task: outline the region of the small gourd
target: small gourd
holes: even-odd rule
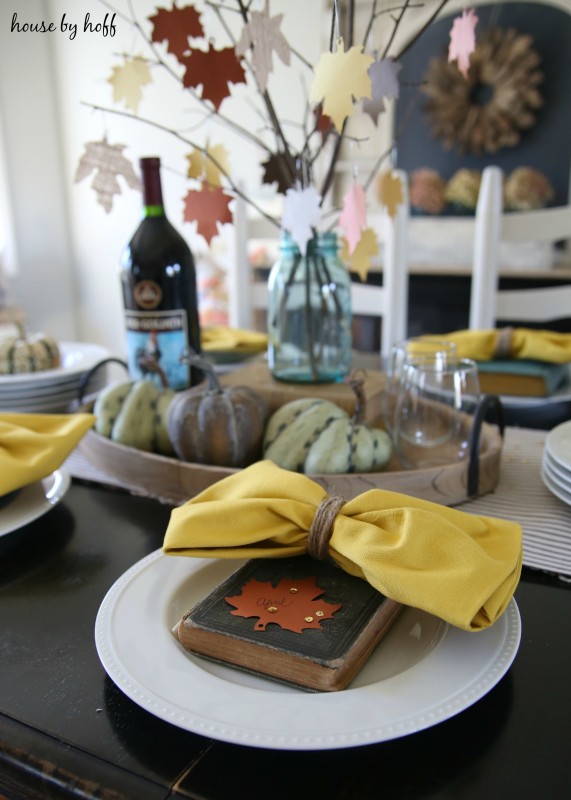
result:
[[[177,394],[169,407],[167,425],[168,433],[175,451],[180,459],[189,462],[229,467],[245,467],[260,458],[265,425],[268,415],[268,406],[259,394],[244,386],[222,387],[215,373],[213,365],[198,356],[188,358],[189,363],[206,373],[207,382]]]
[[[274,412],[267,424],[264,440],[264,457],[283,468],[307,474],[328,474],[373,472],[382,470],[389,462],[392,452],[392,441],[384,430],[371,428],[363,422],[364,412],[364,396],[362,390],[362,381],[347,380],[357,397],[356,409],[352,417],[331,401],[314,398],[305,398],[289,402]]]
[[[23,326],[19,326],[19,334],[15,336],[10,336],[0,340],[0,374],[19,374],[50,370],[59,367],[61,363],[60,349],[56,340],[52,337],[41,334],[29,337],[25,333]]]
[[[141,450],[168,456],[174,456],[174,450],[169,438],[166,425],[168,409],[175,395],[174,391],[166,386],[165,376],[161,376],[162,389],[150,378],[109,385],[99,393],[94,405],[93,412],[96,418],[95,432],[115,442]]]

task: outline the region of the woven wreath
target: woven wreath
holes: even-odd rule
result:
[[[490,28],[485,32],[471,56],[467,80],[460,72],[456,63],[442,58],[431,59],[422,90],[429,99],[424,107],[433,137],[443,140],[445,149],[457,148],[461,153],[494,153],[502,148],[515,146],[519,143],[522,131],[530,128],[536,123],[536,112],[544,103],[538,87],[544,79],[539,65],[542,60],[532,46],[532,36],[520,34],[513,29]]]

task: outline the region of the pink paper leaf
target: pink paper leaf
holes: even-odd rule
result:
[[[474,51],[476,46],[475,29],[479,20],[472,8],[468,11],[464,10],[461,17],[456,17],[453,22],[452,28],[450,34],[450,41],[448,57],[449,62],[456,60],[460,71],[466,79],[470,63],[470,55]]]
[[[354,181],[345,195],[343,209],[339,219],[339,224],[344,228],[349,249],[349,253],[352,254],[361,238],[362,231],[366,226],[366,200],[364,191],[361,185]]]

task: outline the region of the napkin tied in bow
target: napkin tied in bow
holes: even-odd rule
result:
[[[27,485],[43,479],[59,468],[88,430],[93,426],[95,419],[93,415],[85,413],[71,414],[50,414],[0,413],[0,495],[6,494]]]
[[[502,329],[480,330],[469,329],[441,335],[437,338],[456,344],[458,358],[469,358],[479,361],[488,361],[496,359],[511,359],[532,360],[563,364],[571,361],[571,334],[557,331],[507,327]]]
[[[465,630],[476,631],[490,626],[504,611],[516,588],[521,572],[522,546],[521,527],[518,523],[468,513],[391,491],[372,489],[338,506],[332,524],[327,554],[348,573],[363,578],[385,595],[406,605],[421,608]],[[279,468],[271,461],[262,461],[217,482],[172,512],[163,545],[163,552],[169,555],[230,558],[276,558],[302,554],[308,551],[308,534],[317,510],[327,496],[325,490],[307,476]]]

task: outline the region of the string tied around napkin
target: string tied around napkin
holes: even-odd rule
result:
[[[279,558],[307,554],[308,534],[312,526],[320,532],[312,535],[312,549],[323,552],[348,573],[366,580],[382,594],[406,605],[422,609],[462,629],[476,631],[489,627],[505,610],[519,581],[522,561],[522,526],[512,521],[472,514],[415,497],[386,490],[370,489],[338,506],[339,500],[329,500],[325,489],[308,476],[281,468],[268,460],[256,463],[215,483],[172,511],[163,544],[165,555],[228,559]]]
[[[509,359],[511,357],[512,347],[512,343],[513,327],[505,327],[498,330],[497,338],[495,344],[495,350],[493,355],[494,359],[503,360]]]
[[[316,511],[308,533],[307,550],[309,555],[319,560],[324,560],[329,555],[329,543],[333,530],[335,519],[340,509],[346,502],[343,497],[335,495],[327,495],[321,502]]]

